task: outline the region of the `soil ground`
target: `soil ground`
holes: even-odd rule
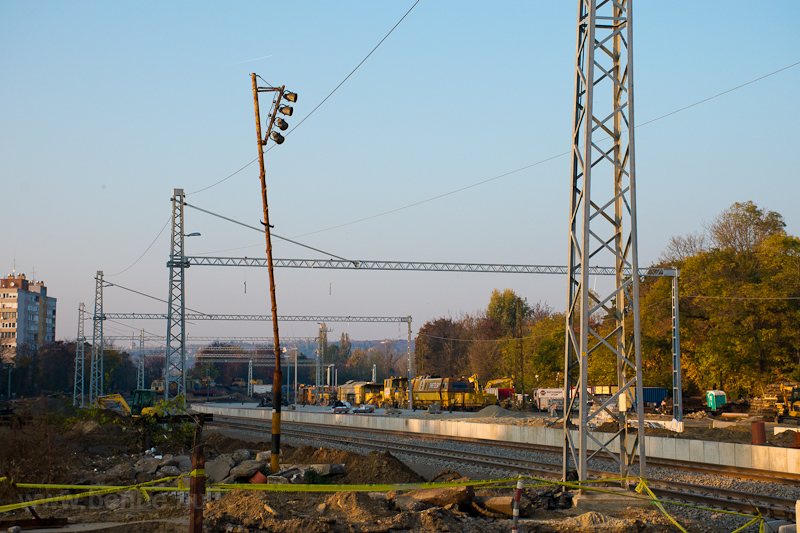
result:
[[[475,496],[456,504],[426,504],[420,508],[404,508],[391,493],[345,492],[270,492],[235,490],[208,501],[205,511],[206,531],[254,532],[259,531],[290,532],[354,532],[425,531],[482,532],[509,531],[511,523],[507,516],[493,514],[479,503],[492,496],[512,497],[511,487],[475,490]],[[0,428],[0,474],[23,482],[126,486],[162,476],[156,472],[139,472],[136,466],[157,459],[154,454],[144,455],[137,428],[111,413],[100,420],[69,420],[55,402],[43,401],[31,406],[32,423],[20,427]],[[148,502],[135,490],[115,494],[38,506],[35,511],[44,518],[66,518],[71,524],[62,531],[99,531],[123,533],[186,531],[189,507],[171,492],[159,493]],[[558,496],[550,489],[525,489],[532,506],[522,522],[521,531],[672,531],[669,521],[656,510],[631,507],[624,500],[607,506],[601,512],[557,507]],[[325,478],[322,483],[337,485],[397,484],[425,481],[416,471],[389,453],[373,452],[366,455],[326,448],[282,446],[282,463],[299,464],[345,463],[345,473]],[[204,431],[202,440],[209,458],[245,449],[254,452],[270,450],[270,443],[259,438],[241,439],[213,431]],[[465,420],[533,424],[551,424],[548,420],[492,407],[461,418]],[[66,490],[42,494],[36,489],[22,489],[0,482],[0,505],[73,492]],[[166,434],[155,453],[166,461],[170,452],[177,454],[187,451],[180,434]],[[731,439],[750,438],[749,431],[735,427],[723,430],[695,429],[695,439],[706,432]],[[30,511],[23,509],[0,515],[0,520],[32,518]],[[712,524],[684,523],[690,531],[716,531]]]

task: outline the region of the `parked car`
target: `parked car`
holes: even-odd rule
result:
[[[338,414],[342,414],[349,413],[352,405],[348,402],[338,401],[338,400],[334,402],[332,409],[333,413]]]

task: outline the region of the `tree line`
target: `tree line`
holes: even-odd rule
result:
[[[734,203],[700,230],[689,235],[673,237],[654,267],[679,268],[679,316],[684,390],[690,394],[716,387],[727,391],[730,397],[760,395],[764,385],[783,380],[800,380],[800,239],[786,233],[784,218],[776,212],[762,210],[752,202]],[[512,375],[523,388],[562,386],[566,317],[541,301],[531,306],[510,289],[493,291],[486,310],[457,317],[441,317],[423,324],[416,339],[416,373],[445,376],[478,374],[482,381]],[[641,341],[644,385],[672,387],[672,279],[665,277],[645,277],[640,280]],[[599,346],[589,357],[589,384],[616,385],[615,357],[610,350]],[[608,313],[599,312],[590,316],[594,328],[607,335],[616,325]]]
[[[722,388],[731,397],[759,395],[764,385],[784,380],[800,381],[800,239],[787,233],[782,215],[762,209],[752,202],[735,203],[698,231],[682,236],[674,236],[654,266],[680,269],[680,331],[684,390],[690,394],[712,388]],[[530,304],[510,289],[492,292],[487,308],[476,313],[430,320],[421,327],[415,340],[414,375],[433,374],[443,376],[478,375],[481,381],[513,375],[519,387],[562,387],[566,316],[541,301]],[[671,278],[646,276],[640,280],[641,343],[645,386],[672,386],[672,335]],[[75,342],[57,341],[31,351],[24,346],[11,353],[0,354],[5,364],[11,361],[11,392],[24,397],[47,391],[73,391]],[[408,361],[405,350],[396,350],[392,341],[377,342],[371,347],[354,349],[346,332],[333,344],[323,337],[323,364],[336,366],[341,384],[349,380],[370,381],[375,367],[377,380],[407,375]],[[136,385],[136,357],[112,346],[104,350],[104,378],[107,391],[132,390]],[[589,357],[589,381],[595,385],[616,385],[616,371],[613,353],[601,346]],[[236,377],[247,378],[247,363],[206,364],[194,366],[189,377],[211,377],[226,385]],[[200,352],[240,354],[271,350],[214,343]],[[164,357],[147,357],[145,368],[145,384],[163,375]],[[616,324],[608,313],[597,312],[589,318],[601,334],[610,333]],[[314,384],[314,366],[299,367],[299,383]],[[254,377],[271,384],[274,368],[254,367]],[[7,394],[8,364],[0,371],[0,394]],[[85,344],[86,374],[88,379],[91,345]],[[299,353],[299,360],[312,362],[316,355]]]

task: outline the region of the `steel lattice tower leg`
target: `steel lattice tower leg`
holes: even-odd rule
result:
[[[137,389],[145,389],[145,385],[144,364],[145,360],[144,343],[144,329],[140,329],[139,357],[137,376]]]
[[[679,269],[675,269],[664,273],[670,272],[672,276],[672,341],[673,405],[673,419],[677,424],[676,430],[682,431],[683,423],[682,394],[682,379],[680,343],[679,316],[679,286],[678,282],[680,273]]]
[[[99,397],[103,395],[104,390],[103,377],[103,323],[104,319],[103,310],[103,271],[97,271],[93,321],[92,353],[89,398],[89,402],[92,403]]]
[[[254,393],[253,382],[253,361],[251,358],[248,362],[248,366],[247,389],[247,396],[252,398]],[[273,383],[273,389],[275,386]]]
[[[167,265],[170,270],[168,312],[164,398],[169,401],[170,395],[170,382],[177,382],[177,387],[176,395],[184,395],[186,390],[185,373],[185,316],[184,277],[186,265],[184,254],[184,194],[183,189],[174,189],[172,217],[172,241],[170,259]]]
[[[622,477],[628,477],[638,447],[640,475],[645,475],[643,401],[635,402],[638,433],[628,435],[629,410],[635,397],[642,400],[639,292],[638,266],[633,121],[632,0],[579,0],[577,26],[570,217],[569,224],[569,280],[565,347],[563,477],[574,467],[581,481],[587,480],[587,460],[600,452],[618,462]],[[599,349],[611,351],[616,357],[619,391],[602,403],[588,391],[588,364],[593,352]],[[588,431],[588,424],[602,409],[618,420],[620,431],[607,442],[601,442]],[[589,263],[593,265],[613,262],[616,273],[614,285],[590,290]],[[579,413],[578,429],[570,431],[571,409],[577,405]],[[591,397],[598,408],[590,414],[588,401]],[[595,451],[587,457],[589,442]]]
[[[79,303],[79,313],[78,328],[76,340],[75,373],[74,381],[73,406],[84,407],[84,403],[85,357],[85,343],[86,339],[84,326],[85,320],[85,303]]]

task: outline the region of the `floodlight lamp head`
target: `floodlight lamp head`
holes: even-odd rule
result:
[[[284,94],[283,98],[290,102],[295,103],[297,102],[297,93],[288,92]]]
[[[293,110],[293,108],[289,106],[283,106],[279,108],[279,111],[283,114],[287,116],[292,116]]]
[[[288,127],[288,123],[282,119],[280,118],[276,118],[275,124],[281,131],[285,131]]]
[[[275,143],[279,145],[283,143],[285,139],[284,138],[280,133],[276,132],[272,132],[271,136]]]

